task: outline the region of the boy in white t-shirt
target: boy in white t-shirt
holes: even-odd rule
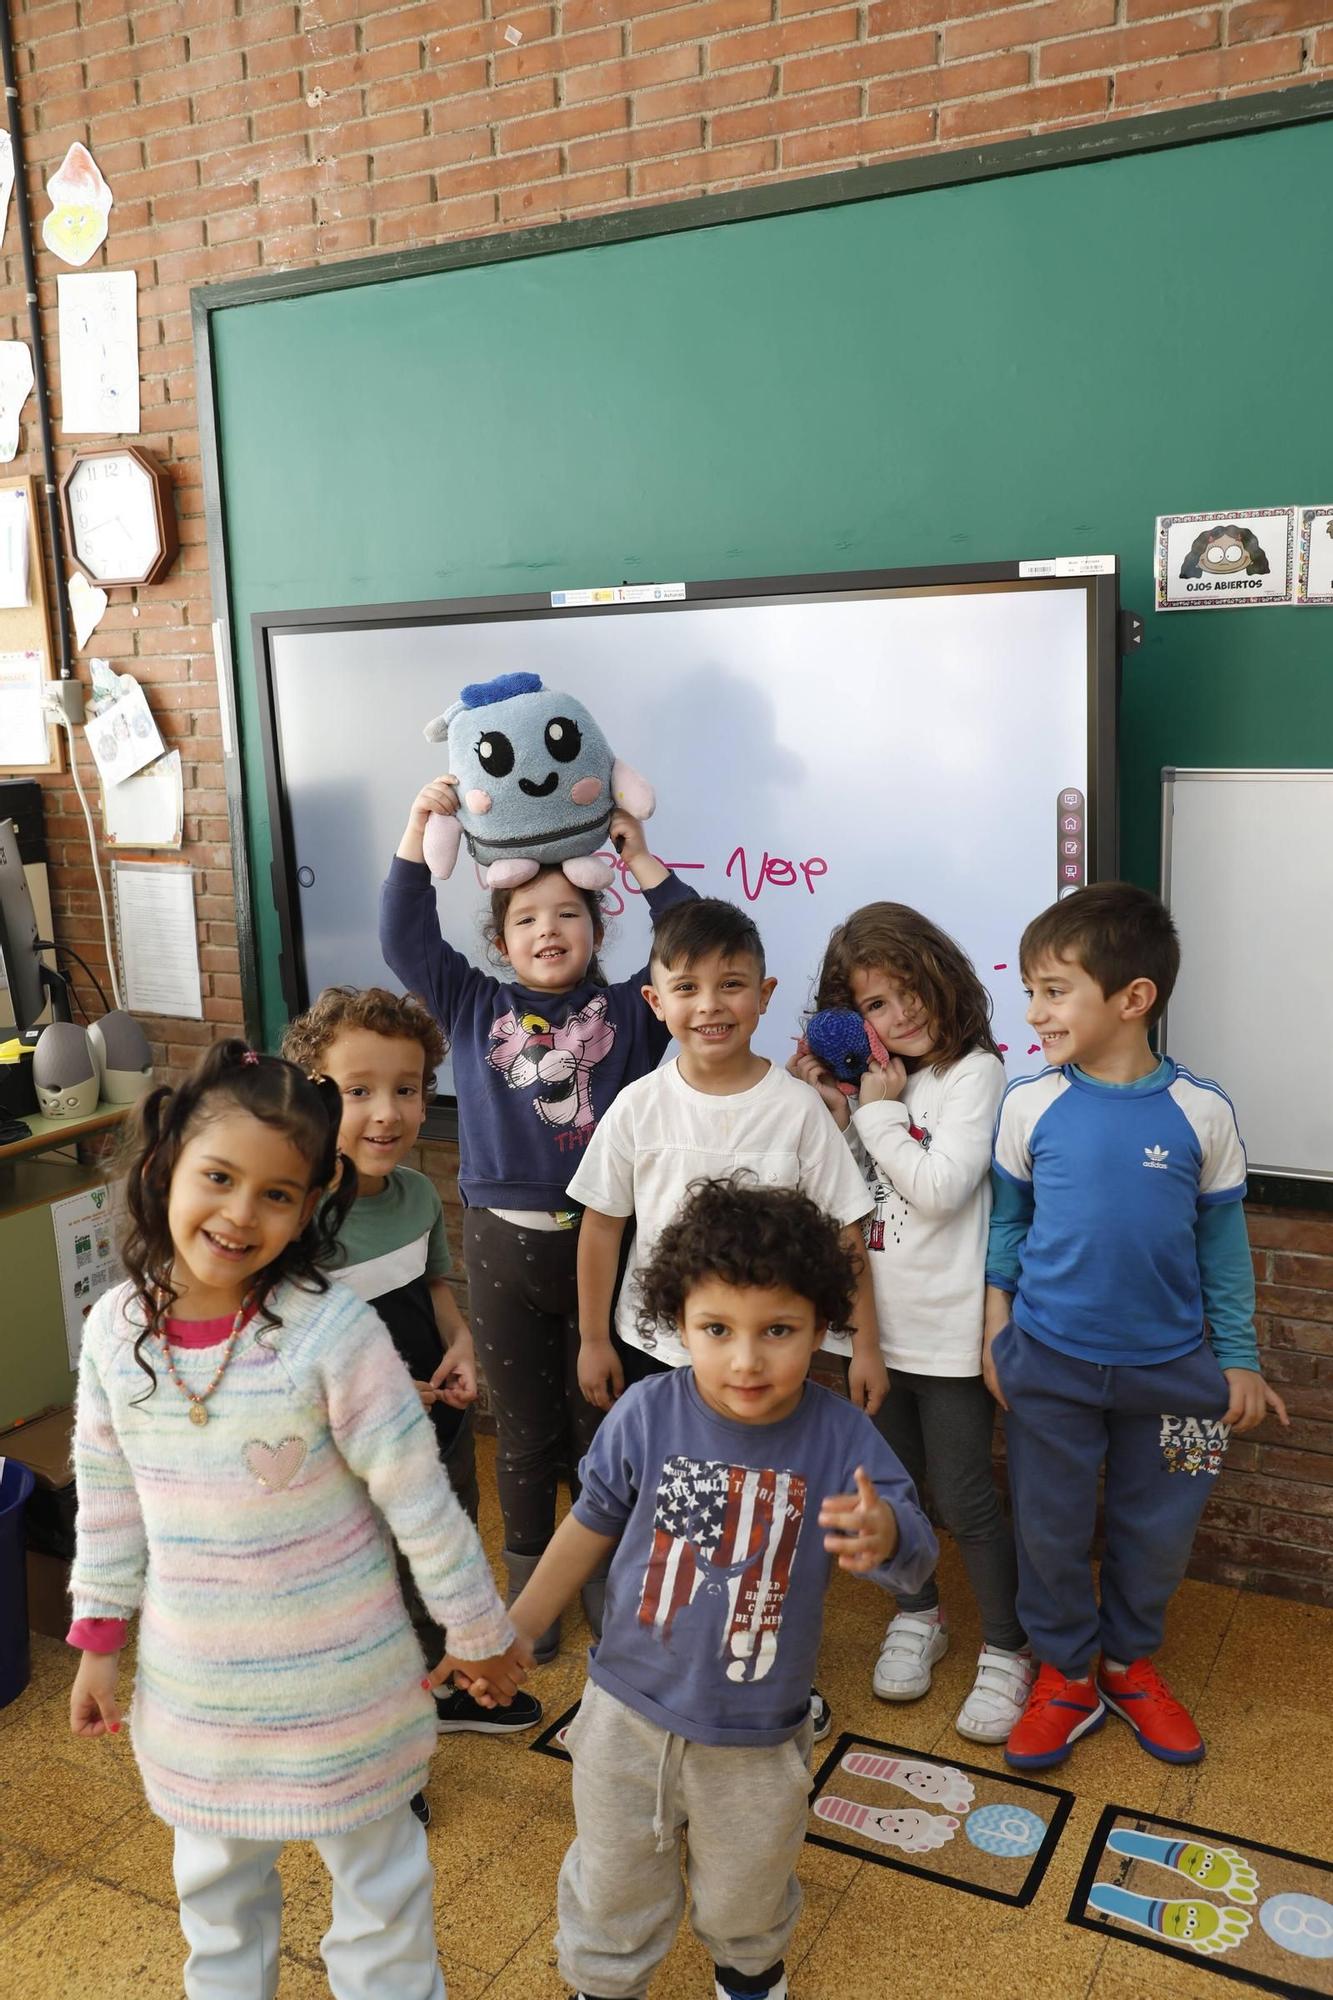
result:
[[[675,1037],[680,1054],[621,1092],[597,1128],[567,1192],[585,1209],[579,1244],[580,1388],[591,1403],[606,1410],[630,1379],[687,1363],[688,1356],[672,1325],[643,1317],[636,1278],[697,1180],[750,1174],[760,1186],[798,1187],[838,1222],[858,1264],[849,1378],[851,1401],[873,1415],[888,1390],[859,1221],[872,1207],[866,1186],[818,1092],[752,1051],[751,1040],[777,982],[766,975],[763,947],[754,921],[730,901],[703,897],[664,913],[655,928],[646,1001]],[[625,1226],[634,1217],[634,1238],[613,1321],[625,1361],[612,1342],[612,1309]]]

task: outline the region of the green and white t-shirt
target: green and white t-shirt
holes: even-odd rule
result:
[[[451,1260],[439,1194],[425,1174],[401,1166],[393,1170],[381,1193],[360,1195],[343,1224],[339,1237],[340,1257],[330,1273],[375,1309],[387,1326],[396,1347],[415,1381],[428,1381],[442,1359],[443,1349],[436,1323],[429,1285],[450,1272]],[[457,1434],[465,1413],[437,1403],[430,1412],[442,1451]]]

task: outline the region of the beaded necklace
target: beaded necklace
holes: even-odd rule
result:
[[[171,1356],[169,1343],[165,1332],[158,1332],[157,1338],[162,1351],[165,1368],[170,1380],[189,1403],[189,1417],[192,1424],[201,1427],[210,1422],[206,1404],[216,1389],[227,1367],[238,1336],[249,1314],[251,1301],[248,1293],[237,1310],[217,1368],[211,1379],[201,1392],[190,1391],[177,1373]]]

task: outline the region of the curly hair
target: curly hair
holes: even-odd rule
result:
[[[562,876],[571,896],[580,899],[587,909],[593,929],[594,951],[583,977],[595,984],[604,985],[608,983],[596,953],[606,935],[607,917],[599,892],[570,883],[558,866],[541,868],[537,875],[520,885],[492,889],[489,915],[482,919],[482,933],[492,957],[498,962],[504,960],[503,937],[508,910],[515,895],[531,887],[545,876]]]
[[[1193,541],[1179,572],[1181,578],[1196,578],[1202,575],[1202,558],[1209,545],[1220,540],[1234,541],[1242,548],[1246,556],[1245,570],[1251,574],[1268,574],[1270,569],[1268,558],[1253,532],[1233,523],[1217,525],[1203,531]]]
[[[424,1056],[424,1090],[428,1097],[434,1087],[435,1074],[447,1050],[447,1041],[436,1019],[414,994],[396,995],[380,987],[360,989],[350,985],[324,987],[313,1004],[289,1024],[282,1041],[282,1056],[313,1076],[323,1068],[326,1052],[340,1031],[357,1028],[388,1038],[419,1042]]]
[[[692,1182],[686,1202],[659,1236],[651,1258],[639,1276],[642,1324],[650,1327],[663,1320],[679,1324],[690,1292],[711,1278],[739,1289],[787,1289],[812,1303],[819,1326],[844,1327],[850,1320],[861,1259],[841,1241],[839,1225],[797,1189],[765,1187],[737,1176]]]
[[[156,1376],[143,1354],[144,1344],[159,1333],[180,1293],[172,1278],[174,1251],[168,1220],[171,1181],[183,1146],[202,1126],[232,1110],[241,1110],[283,1134],[308,1164],[311,1188],[327,1189],[337,1177],[337,1188],[317,1204],[303,1230],[261,1271],[250,1295],[267,1331],[283,1323],[267,1300],[285,1278],[314,1293],[328,1288],[322,1267],[333,1259],[338,1230],[356,1198],[357,1178],[353,1163],[337,1151],[342,1096],[331,1078],[312,1079],[283,1058],[257,1054],[235,1038],[213,1043],[179,1087],[160,1086],[139,1102],[126,1154],[126,1199],[131,1225],[120,1252],[139,1304],[143,1327],[134,1344],[134,1359],[156,1388]]]
[[[1097,984],[1105,999],[1120,992],[1138,977],[1152,980],[1157,994],[1145,1024],[1151,1028],[1166,1009],[1178,975],[1180,960],[1179,938],[1170,912],[1155,894],[1130,883],[1114,882],[1090,885],[1053,904],[1028,924],[1020,942],[1019,961],[1025,980],[1046,957],[1077,963]]]
[[[884,971],[900,981],[920,1002],[929,1020],[935,1044],[927,1061],[940,1073],[977,1048],[999,1056],[991,1025],[991,999],[962,947],[918,911],[898,903],[876,902],[859,909],[831,933],[820,973],[814,1011],[837,1007],[855,1010],[851,984],[853,971]]]

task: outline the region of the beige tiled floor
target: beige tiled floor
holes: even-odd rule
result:
[[[1333,1735],[1326,1693],[1333,1650],[1333,1612],[1189,1583],[1174,1604],[1164,1665],[1210,1741],[1201,1766],[1177,1771],[1148,1758],[1114,1719],[1051,1778],[1077,1798],[1046,1878],[1030,1908],[1019,1911],[829,1850],[807,1847],[801,1868],[807,1901],[789,1958],[793,2000],[940,2000],[974,1994],[1000,2000],[1218,2000],[1250,1988],[1065,1923],[1070,1895],[1102,1806],[1111,1801],[1333,1859],[1333,1824],[1327,1802]],[[79,1743],[68,1736],[65,1705],[73,1658],[53,1640],[36,1640],[32,1687],[0,1714],[0,1994],[34,2000],[179,2000],[182,1953],[170,1872],[170,1834],[144,1806],[128,1742]],[[528,1752],[526,1739],[443,1738],[430,1787],[439,1945],[453,2000],[563,2000],[552,1952],[555,1876],[571,1830],[566,1765]],[[978,1634],[955,1552],[946,1543],[943,1578],[955,1639],[924,1702],[888,1709],[869,1693],[869,1672],[885,1613],[873,1587],[835,1579],[819,1676],[838,1727],[999,1768],[1000,1754],[961,1744],[950,1723],[969,1681]],[[282,1859],[286,1903],[280,2000],[314,2000],[327,1992],[317,1948],[327,1920],[327,1885],[314,1850],[294,1844]],[[684,1933],[654,1987],[652,2000],[701,2000],[712,1992],[705,1955]],[[585,1633],[570,1621],[565,1652],[532,1682],[552,1718],[578,1697]],[[482,1522],[493,1553],[499,1532],[492,1504]]]

